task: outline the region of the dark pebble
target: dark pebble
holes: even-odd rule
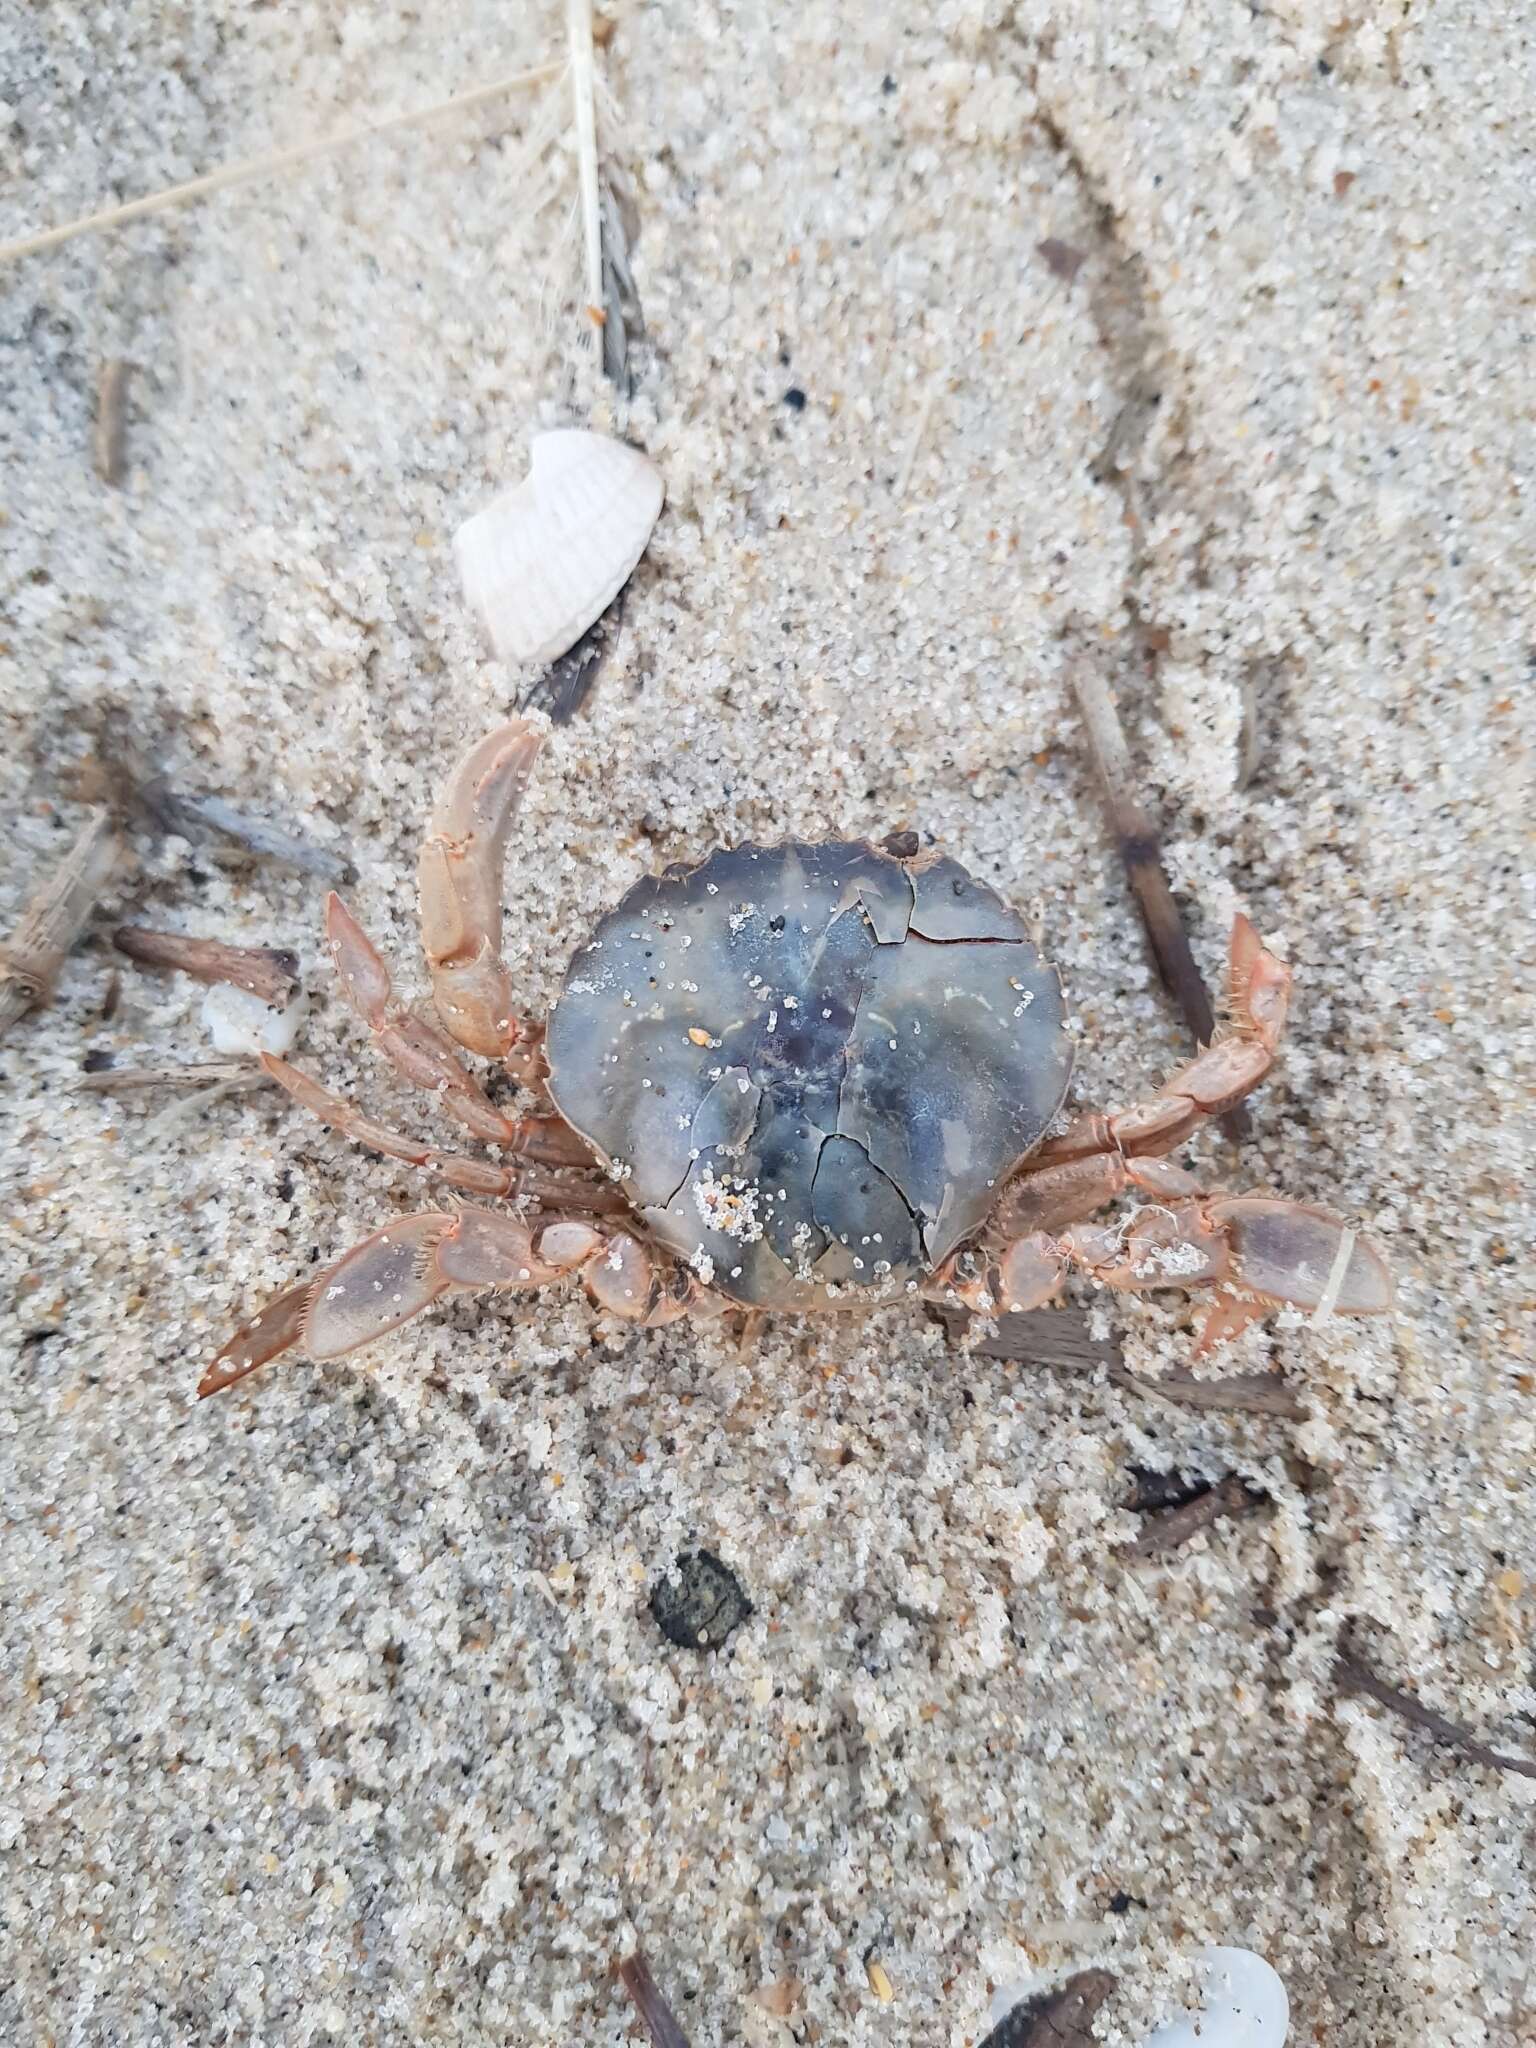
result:
[[[1137,1466],[1130,1468],[1135,1490],[1127,1506],[1134,1512],[1155,1512],[1184,1506],[1210,1492],[1211,1482],[1176,1470],[1162,1471]]]
[[[807,402],[806,394],[803,389],[796,386],[791,386],[784,392],[782,402],[792,410],[798,413],[803,411]]]
[[[653,1620],[669,1641],[681,1648],[716,1649],[753,1610],[735,1574],[718,1558],[704,1550],[680,1555],[676,1562],[676,1577],[664,1575],[653,1589],[649,1604]]]

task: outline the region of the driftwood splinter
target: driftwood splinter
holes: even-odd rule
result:
[[[619,1963],[618,1973],[648,2030],[655,2048],[688,2048],[688,2042],[674,2012],[658,1988],[643,1953],[637,1950]]]
[[[1436,1740],[1456,1748],[1473,1761],[1492,1769],[1536,1779],[1536,1759],[1512,1756],[1492,1749],[1468,1730],[1426,1706],[1409,1693],[1389,1683],[1355,1651],[1345,1649],[1335,1663],[1335,1676],[1341,1695],[1367,1697]]]
[[[85,927],[122,854],[122,843],[107,811],[96,810],[57,868],[40,883],[26,906],[11,938],[0,947],[0,1038],[29,1009],[50,1002],[61,966]]]
[[[291,950],[266,947],[250,948],[139,926],[122,926],[112,935],[115,948],[138,963],[177,970],[209,985],[228,984],[244,990],[272,1006],[284,1004],[298,982],[298,958]]]
[[[1211,997],[1197,964],[1163,864],[1158,827],[1137,794],[1128,746],[1114,702],[1098,673],[1084,660],[1072,667],[1071,677],[1102,794],[1105,813],[1139,907],[1160,977],[1199,1047],[1211,1044],[1217,1023]],[[1247,1132],[1247,1119],[1241,1105],[1232,1105],[1218,1119],[1227,1136],[1237,1140]]]

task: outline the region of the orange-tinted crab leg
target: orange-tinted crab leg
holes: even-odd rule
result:
[[[537,1116],[507,1121],[508,1145],[520,1162],[509,1167],[446,1152],[424,1141],[409,1138],[375,1121],[295,1067],[271,1054],[260,1055],[262,1068],[309,1112],[340,1134],[394,1159],[398,1159],[467,1192],[504,1196],[547,1191],[558,1201],[582,1203],[586,1189],[530,1173],[523,1161],[556,1167],[594,1167],[591,1149],[558,1117]],[[613,1205],[606,1199],[590,1206],[625,1206],[617,1191],[594,1187],[592,1192],[617,1197]]]
[[[1081,1228],[1070,1230],[1057,1248],[1107,1285],[1133,1292],[1163,1287],[1215,1286],[1219,1292],[1203,1327],[1196,1354],[1207,1352],[1279,1306],[1355,1316],[1390,1311],[1394,1299],[1390,1272],[1378,1251],[1334,1213],[1317,1206],[1251,1195],[1208,1197],[1167,1207],[1147,1205],[1123,1229]]]
[[[535,727],[518,719],[484,737],[460,762],[431,818],[419,863],[421,928],[439,1016],[453,1040],[484,1057],[505,1058],[534,1034],[514,1009],[510,980],[500,956],[504,860],[508,836],[541,740]]]
[[[481,1290],[529,1291],[577,1271],[595,1302],[623,1319],[657,1327],[689,1311],[697,1293],[690,1275],[676,1267],[665,1277],[651,1252],[626,1233],[607,1235],[589,1222],[569,1216],[525,1221],[506,1212],[466,1206],[456,1212],[429,1211],[398,1219],[361,1242],[321,1275],[275,1298],[232,1335],[205,1372],[198,1388],[199,1399],[224,1390],[269,1361],[298,1346],[316,1362],[339,1358],[403,1324],[451,1291]]]
[[[1291,980],[1290,970],[1264,947],[1248,918],[1239,914],[1232,928],[1229,964],[1230,1032],[1202,1051],[1151,1098],[1115,1115],[1090,1114],[1078,1118],[1063,1135],[1047,1140],[1024,1167],[1025,1175],[1098,1154],[1159,1155],[1181,1145],[1202,1119],[1223,1113],[1253,1090],[1270,1070],[1284,1025]]]
[[[513,1142],[515,1126],[494,1107],[459,1058],[451,1041],[441,1030],[393,1002],[391,980],[385,962],[340,897],[332,891],[326,903],[326,931],[332,957],[349,1006],[371,1032],[375,1048],[405,1079],[437,1096],[451,1115],[480,1140],[504,1144]]]

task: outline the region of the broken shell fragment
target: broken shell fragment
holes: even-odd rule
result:
[[[276,1009],[248,991],[226,983],[210,987],[201,1007],[201,1019],[216,1052],[226,1056],[265,1053],[281,1055],[291,1050],[307,1008],[307,998],[301,991],[284,1006]]]
[[[1289,2028],[1289,2003],[1283,1982],[1264,1958],[1242,1948],[1215,1946],[1196,1951],[1195,1959],[1201,1974],[1201,2012],[1161,2027],[1143,2041],[1142,2048],[1284,2048]]]
[[[624,442],[586,430],[558,430],[533,438],[530,474],[464,523],[455,533],[453,545],[465,593],[498,657],[523,664],[548,663],[567,651],[602,614],[628,580],[645,550],[662,506],[665,488],[659,471],[644,454]]]

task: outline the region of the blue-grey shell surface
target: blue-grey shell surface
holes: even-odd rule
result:
[[[1058,976],[1040,957],[1018,915],[952,859],[928,853],[906,861],[862,841],[732,847],[635,885],[574,957],[548,1027],[549,1088],[558,1109],[619,1175],[647,1234],[688,1262],[705,1281],[743,1303],[781,1309],[856,1307],[916,1282],[982,1225],[1008,1175],[1038,1142],[1063,1101],[1072,1063]]]

